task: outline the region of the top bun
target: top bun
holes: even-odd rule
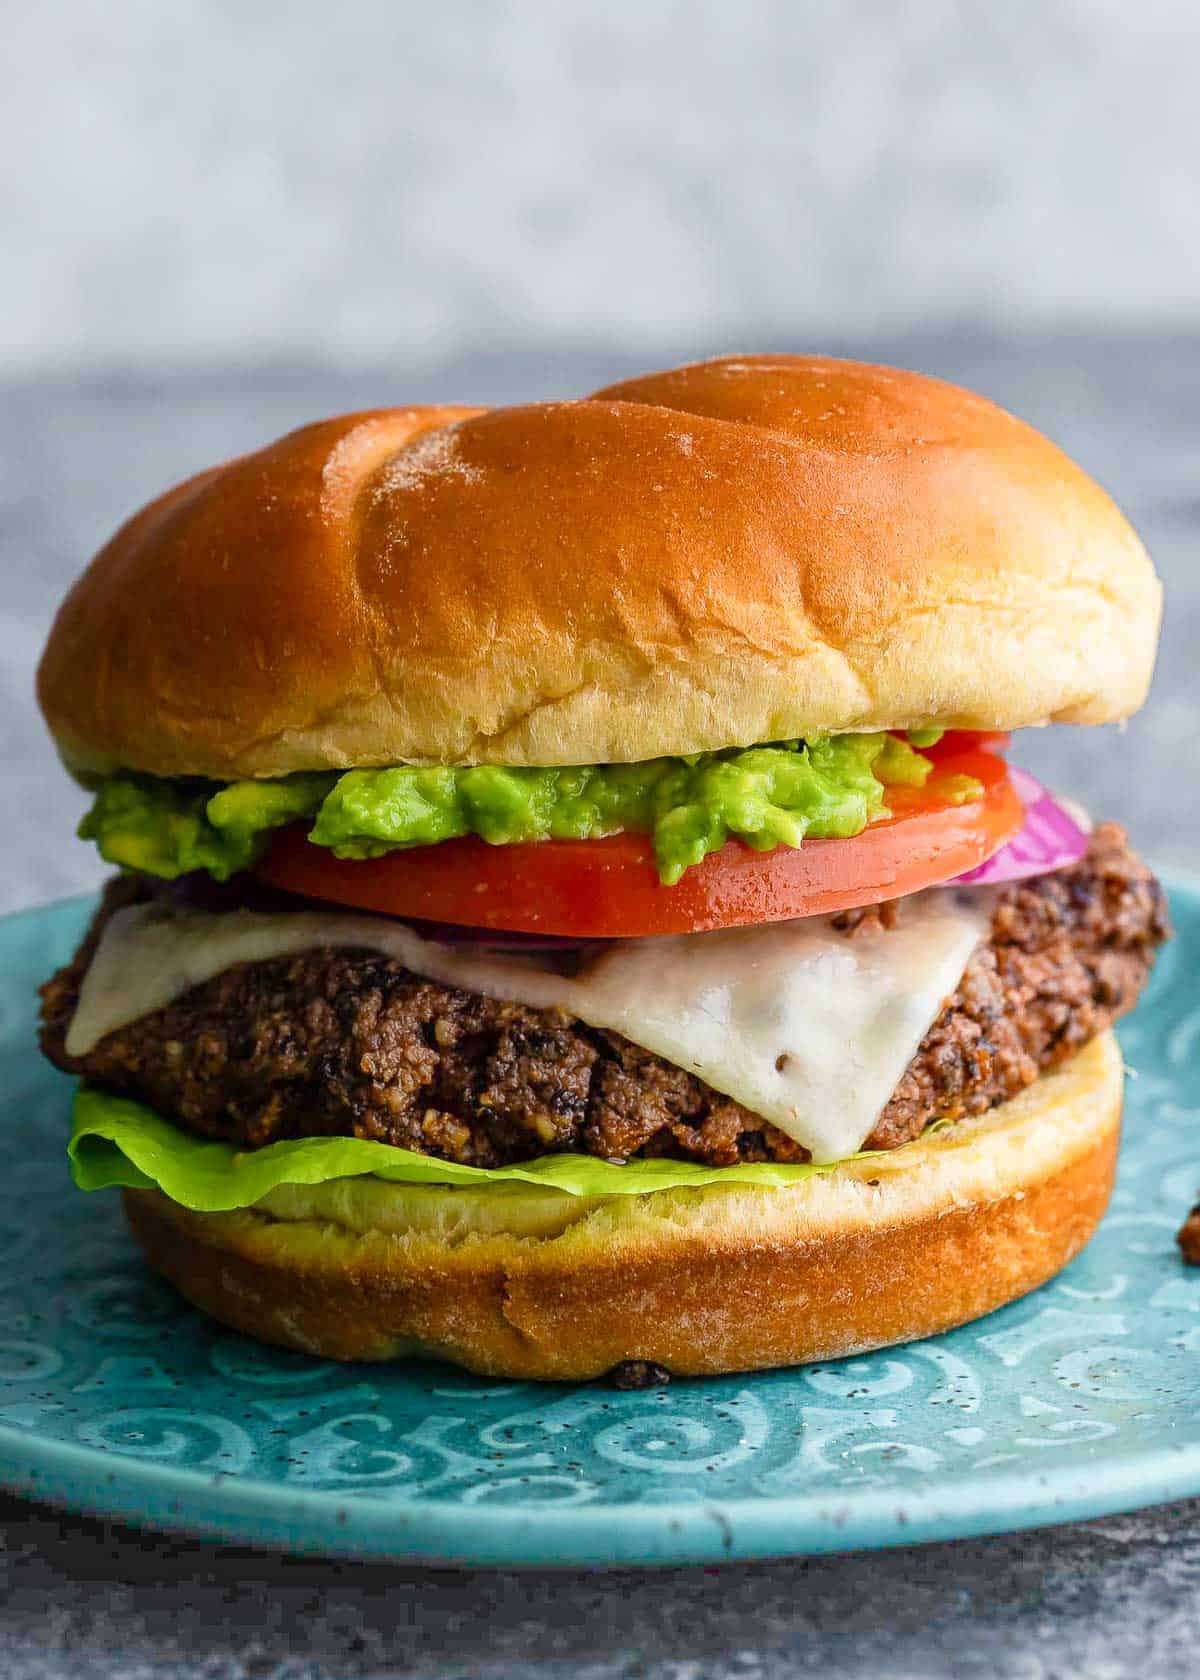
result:
[[[1141,542],[1108,496],[1052,443],[988,401],[938,380],[871,365],[805,355],[718,359],[628,381],[583,400],[492,410],[432,407],[373,411],[318,423],[176,487],[134,516],[97,556],[61,606],[39,670],[39,699],[64,759],[75,769],[234,778],[404,762],[552,765],[633,760],[834,732],[926,726],[1005,729],[1057,720],[1096,723],[1123,718],[1142,702],[1151,676],[1161,591]]]

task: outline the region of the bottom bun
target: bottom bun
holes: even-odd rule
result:
[[[1115,1039],[1105,1033],[1065,1066],[981,1118],[938,1127],[893,1152],[860,1158],[782,1189],[728,1184],[598,1199],[506,1182],[482,1188],[398,1185],[366,1177],[276,1190],[252,1209],[216,1214],[191,1213],[156,1191],[126,1191],[128,1218],[151,1263],[195,1305],[223,1322],[264,1340],[343,1361],[410,1356],[444,1358],[485,1375],[526,1379],[587,1379],[629,1360],[653,1362],[676,1374],[712,1374],[830,1359],[931,1335],[983,1315],[1041,1285],[1076,1255],[1093,1233],[1112,1192],[1122,1096],[1122,1063]]]

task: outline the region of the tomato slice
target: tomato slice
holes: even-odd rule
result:
[[[667,887],[659,881],[648,836],[628,833],[597,840],[491,845],[474,836],[396,852],[371,860],[342,860],[308,841],[303,825],[279,831],[256,871],[263,880],[290,892],[401,917],[500,930],[584,937],[624,937],[698,931],[807,916],[887,900],[951,879],[983,862],[1020,828],[1024,812],[1003,760],[993,751],[975,748],[940,757],[926,789],[892,788],[888,795],[893,814],[850,839],[818,839],[764,853],[732,840]],[[938,784],[949,775],[970,775],[983,784],[982,797],[956,806],[938,797]]]
[[[931,746],[920,749],[924,755],[937,760],[970,749],[978,749],[1001,753],[1006,749],[1011,739],[1011,732],[988,730],[954,730],[946,733],[940,740]]]

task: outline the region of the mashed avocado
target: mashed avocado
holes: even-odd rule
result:
[[[923,786],[932,763],[898,737],[883,733],[841,736],[637,763],[543,769],[492,766],[370,769],[225,784],[121,774],[104,779],[79,830],[112,863],[168,878],[199,868],[222,881],[256,861],[272,829],[297,820],[315,819],[308,838],[342,858],[364,858],[471,834],[497,845],[548,839],[594,839],[626,830],[650,834],[661,881],[672,886],[686,870],[734,836],[758,850],[800,845],[806,837],[852,837],[886,812],[887,785]]]

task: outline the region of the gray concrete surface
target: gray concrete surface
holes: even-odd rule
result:
[[[871,1680],[1174,1680],[1194,1670],[1200,1583],[1200,1502],[1051,1531],[862,1555],[659,1573],[561,1574],[418,1572],[373,1564],[285,1559],[159,1538],[0,1501],[0,1522],[9,1531],[0,1566],[0,1680],[431,1680],[782,1680],[792,1675]]]
[[[787,1675],[1043,1680],[1162,1680],[1191,1670],[1200,1622],[1200,1502],[1041,1533],[881,1554],[658,1574],[577,1575],[429,1572],[279,1558],[153,1537],[0,1499],[0,1680],[338,1680],[338,1676],[516,1676],[542,1680],[772,1680]],[[89,884],[100,870],[68,830],[81,802],[57,770],[29,698],[33,663],[55,601],[76,569],[122,516],[167,481],[323,412],[380,402],[473,397],[487,402],[579,391],[633,369],[635,360],[568,351],[339,374],[310,370],[9,383],[0,406],[0,737],[9,798],[0,835],[0,889],[7,905],[34,903]],[[1001,340],[927,336],[842,346],[961,379],[997,397],[1052,433],[1109,486],[1142,530],[1167,581],[1169,601],[1161,667],[1149,708],[1125,733],[1060,729],[1021,739],[1020,758],[1105,813],[1122,817],[1158,861],[1200,867],[1198,662],[1200,650],[1200,338]]]
[[[0,367],[306,355],[372,360],[385,353],[574,337],[653,348],[667,333],[743,335],[747,327],[868,331],[964,318],[1019,325],[1193,320],[1200,284],[1200,226],[1194,209],[1200,106],[1195,97],[1200,11],[1185,0],[1013,0],[994,6],[957,0],[614,0],[601,5],[445,0],[434,6],[363,0],[332,10],[321,0],[195,0],[182,8],[140,0],[47,0],[8,9],[0,65],[0,224],[7,230],[0,282]]]

